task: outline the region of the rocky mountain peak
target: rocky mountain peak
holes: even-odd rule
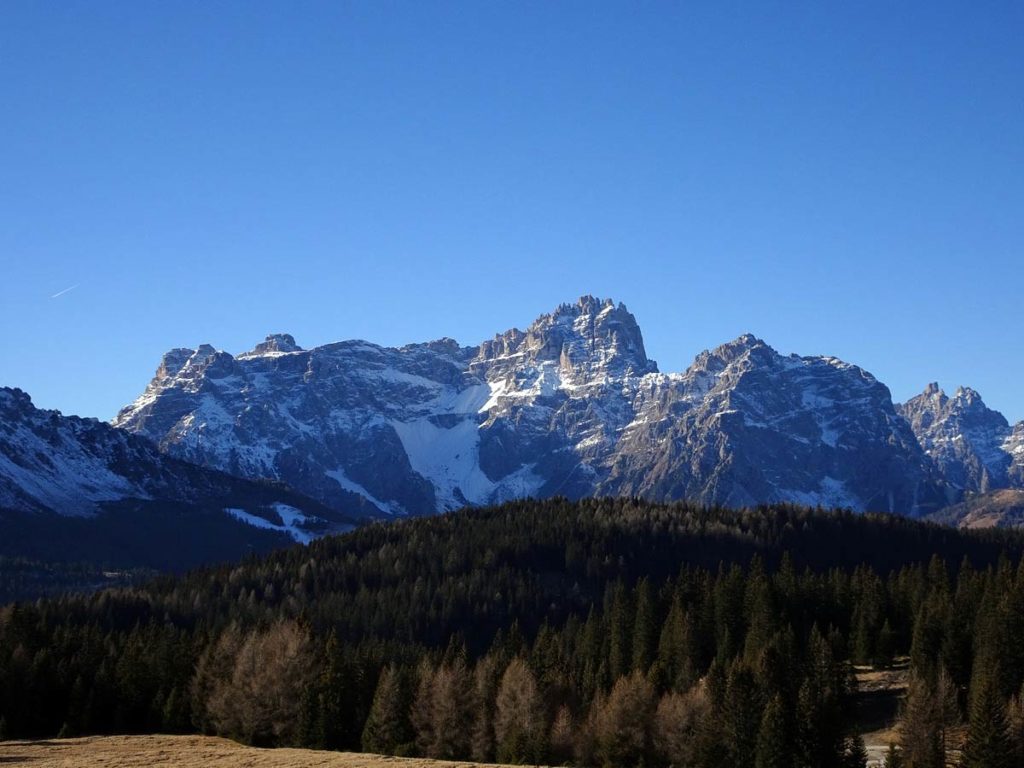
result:
[[[951,398],[935,383],[931,383],[917,396],[898,407],[899,411],[909,424],[922,447],[941,472],[955,487],[970,491],[985,491],[1004,486],[1009,481],[1008,474],[1011,458],[1003,446],[1010,433],[1009,424],[1001,414],[987,407],[979,393],[968,387],[958,387]]]
[[[187,348],[175,348],[164,354],[159,365],[155,375],[156,379],[161,380],[169,379],[177,376],[188,363],[195,351]]]
[[[717,375],[738,363],[745,362],[752,366],[771,364],[781,358],[778,352],[756,336],[746,333],[729,342],[710,350],[705,350],[697,355],[687,374],[703,373]]]
[[[18,388],[0,387],[0,412],[8,413],[12,413],[33,407],[30,396],[25,392]]]
[[[576,302],[563,304],[550,313],[540,315],[524,332],[514,328],[480,345],[477,361],[484,362],[514,358],[534,364],[554,364],[566,375],[574,379],[644,374],[657,371],[656,363],[647,358],[641,331],[634,317],[622,303],[617,304],[612,300],[585,295]]]
[[[264,342],[257,344],[254,349],[238,357],[248,357],[268,356],[303,351],[301,346],[297,345],[293,336],[286,333],[275,333],[267,336]]]
[[[964,411],[974,411],[985,414],[994,414],[997,412],[988,409],[979,393],[975,390],[969,387],[965,387],[961,386],[956,389],[953,397],[954,407],[958,408]]]
[[[915,429],[926,429],[937,423],[956,426],[973,425],[999,429],[1009,427],[1008,423],[1002,414],[987,407],[979,393],[970,387],[958,387],[951,398],[936,383],[930,383],[922,393],[901,406],[904,415]]]

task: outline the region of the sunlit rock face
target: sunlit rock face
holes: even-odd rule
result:
[[[450,339],[389,349],[363,341],[345,341],[305,350],[288,334],[274,334],[248,352],[234,356],[207,345],[168,352],[145,392],[117,416],[115,426],[151,437],[167,453],[249,478],[276,478],[335,508],[378,516],[429,514],[527,496],[619,494],[743,505],[780,501],[917,515],[949,502],[968,485],[943,478],[947,468],[925,449],[910,405],[895,407],[887,388],[861,368],[830,357],[784,356],[750,334],[701,354],[683,373],[662,373],[647,356],[638,322],[623,305],[587,296],[539,317],[524,330],[512,329],[476,346],[462,346]]]
[[[957,491],[986,492],[1020,484],[1024,465],[1024,422],[1012,428],[1001,414],[987,407],[978,393],[970,388],[959,387],[950,398],[933,382],[919,395],[900,406],[900,410],[911,426],[920,444],[945,481]]]

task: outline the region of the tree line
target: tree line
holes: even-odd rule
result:
[[[854,768],[866,760],[856,729],[853,664],[883,666],[909,656],[911,682],[890,763],[916,768],[941,768],[955,755],[969,768],[1024,765],[1024,646],[1019,643],[1024,622],[1024,537],[1014,532],[962,532],[898,518],[821,512],[782,505],[740,511],[606,499],[573,502],[555,498],[375,527],[230,566],[211,568],[137,587],[50,599],[0,608],[0,736],[20,737],[154,731],[217,733],[257,745],[290,745],[484,761],[611,766]]]

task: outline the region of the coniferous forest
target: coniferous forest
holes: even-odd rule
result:
[[[965,532],[900,518],[773,506],[737,511],[616,499],[552,499],[380,525],[236,564],[160,578],[144,585],[15,604],[0,609],[0,738],[24,738],[105,733],[202,732],[267,746],[289,745],[528,764],[790,768],[860,767],[866,760],[854,719],[853,665],[884,667],[909,658],[909,688],[901,708],[901,731],[888,762],[908,768],[941,768],[954,758],[969,768],[1024,766],[1024,534],[1006,531]]]

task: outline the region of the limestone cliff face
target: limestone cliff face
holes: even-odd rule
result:
[[[1012,428],[1001,414],[987,407],[978,393],[970,388],[959,387],[950,398],[933,382],[922,393],[901,406],[900,411],[910,424],[920,444],[946,482],[958,491],[973,492],[986,492],[1013,486],[1021,483],[1021,468],[1024,464],[1024,422]]]
[[[278,479],[334,508],[383,516],[432,513],[523,496],[634,494],[660,499],[686,498],[731,504],[782,501],[918,514],[950,501],[950,487],[882,383],[858,367],[833,358],[784,356],[750,334],[702,354],[684,373],[664,374],[647,358],[639,325],[623,305],[587,296],[539,317],[523,331],[514,328],[474,347],[464,347],[449,339],[391,349],[356,340],[304,350],[288,334],[277,334],[237,357],[208,346],[168,352],[143,395],[119,414],[114,425],[150,437],[169,454],[246,477]]]

